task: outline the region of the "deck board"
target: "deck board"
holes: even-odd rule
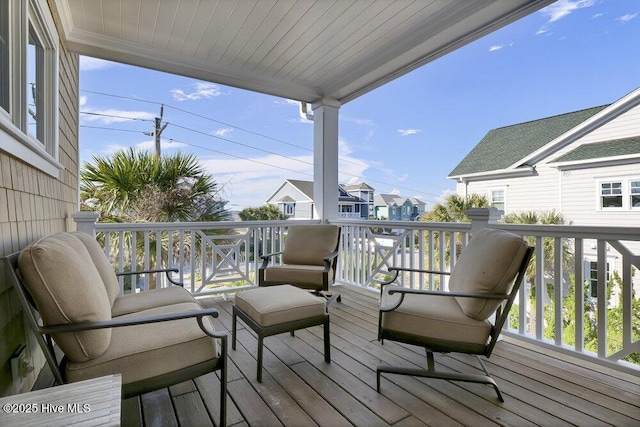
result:
[[[264,343],[263,383],[256,382],[256,356],[257,340],[254,333],[239,322],[237,349],[229,352],[227,423],[232,426],[359,426],[390,425],[400,427],[435,425],[457,426],[538,425],[604,425],[627,426],[640,425],[640,377],[583,361],[571,356],[508,337],[498,343],[487,365],[507,401],[499,403],[491,387],[483,385],[383,374],[380,394],[375,391],[375,369],[379,363],[425,366],[424,349],[388,341],[381,345],[377,340],[377,301],[375,295],[341,286],[342,302],[330,306],[332,364],[325,363],[323,353],[323,329],[319,326],[297,331],[293,338],[288,333],[265,338]],[[213,425],[219,418],[219,377],[213,373],[153,394],[143,395],[139,401],[141,409],[134,404],[123,403],[123,423],[130,425]],[[464,355],[436,355],[436,362],[441,370],[466,371],[478,370],[474,357]],[[201,304],[219,309],[221,315],[214,322],[216,328],[230,330],[232,303],[220,297],[202,299]]]

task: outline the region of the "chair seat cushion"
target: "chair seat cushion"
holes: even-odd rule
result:
[[[280,265],[274,265],[270,266],[264,270],[264,279],[268,282],[275,282],[285,284],[291,283],[294,284],[303,284],[323,286],[323,273],[324,267],[315,265],[301,265],[284,264]]]
[[[325,301],[301,289],[288,285],[280,285],[253,289],[239,292],[235,295],[235,305],[261,326],[265,327],[313,317],[325,315],[326,311]]]
[[[215,339],[205,334],[198,325],[196,317],[158,323],[112,328],[110,347],[100,357],[81,363],[68,362],[66,366],[67,381],[73,382],[115,373],[121,373],[123,384],[146,380],[169,372],[173,372],[195,364],[218,358],[217,348]],[[162,314],[198,310],[202,309],[197,303],[182,303],[147,310],[129,315],[121,316],[117,319],[135,318]],[[213,332],[212,320],[207,315],[204,319],[204,325]]]
[[[172,286],[164,288],[119,296],[114,301],[111,311],[113,317],[120,316],[141,311],[159,307],[182,303],[191,303],[196,302],[189,291],[180,286]]]
[[[492,325],[486,320],[476,320],[465,315],[454,297],[444,296],[407,294],[399,308],[392,311],[382,313],[382,329],[413,336],[426,341],[439,340],[476,345],[485,345],[488,340]],[[391,305],[398,300],[399,294],[389,295],[388,291],[398,287],[386,286],[381,297],[381,307]]]

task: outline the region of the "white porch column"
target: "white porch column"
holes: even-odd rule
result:
[[[312,104],[314,125],[314,218],[318,218],[324,222],[338,217],[338,115],[340,104],[337,100],[323,98]]]

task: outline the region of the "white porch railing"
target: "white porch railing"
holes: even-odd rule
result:
[[[481,215],[470,223],[443,223],[375,221],[342,219],[332,222],[342,227],[337,282],[376,291],[391,266],[450,271],[473,231],[483,227],[502,228],[524,236],[536,247],[535,260],[512,311],[504,333],[636,374],[640,374],[640,275],[634,274],[640,267],[640,228],[554,226],[498,224]],[[287,228],[291,221],[123,224],[88,223],[78,228],[95,234],[114,264],[116,271],[136,271],[162,267],[179,267],[177,278],[195,295],[231,292],[256,285],[256,274],[262,254],[281,250]],[[446,276],[413,273],[399,277],[402,284],[415,288],[447,288]],[[137,284],[121,282],[122,292],[131,292],[132,287],[145,290],[157,284],[147,275],[140,275]],[[311,220],[294,223],[318,223]]]

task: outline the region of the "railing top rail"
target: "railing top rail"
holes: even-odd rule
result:
[[[280,220],[276,221],[224,221],[202,222],[166,222],[144,223],[96,223],[95,226],[96,231],[133,231],[156,230],[192,230],[215,229],[230,229],[259,227],[270,226],[268,227],[289,226],[295,224],[318,224],[318,220]]]
[[[518,234],[552,237],[579,238],[597,240],[597,239],[606,240],[640,241],[640,227],[595,226],[559,225],[519,224],[507,224],[499,223],[497,224],[490,224],[489,227],[511,231]]]
[[[347,226],[364,226],[369,227],[392,228],[421,229],[455,231],[471,231],[471,224],[459,222],[457,223],[435,222],[411,221],[399,221],[377,220],[367,220],[345,219],[336,219],[328,221],[332,224]]]

